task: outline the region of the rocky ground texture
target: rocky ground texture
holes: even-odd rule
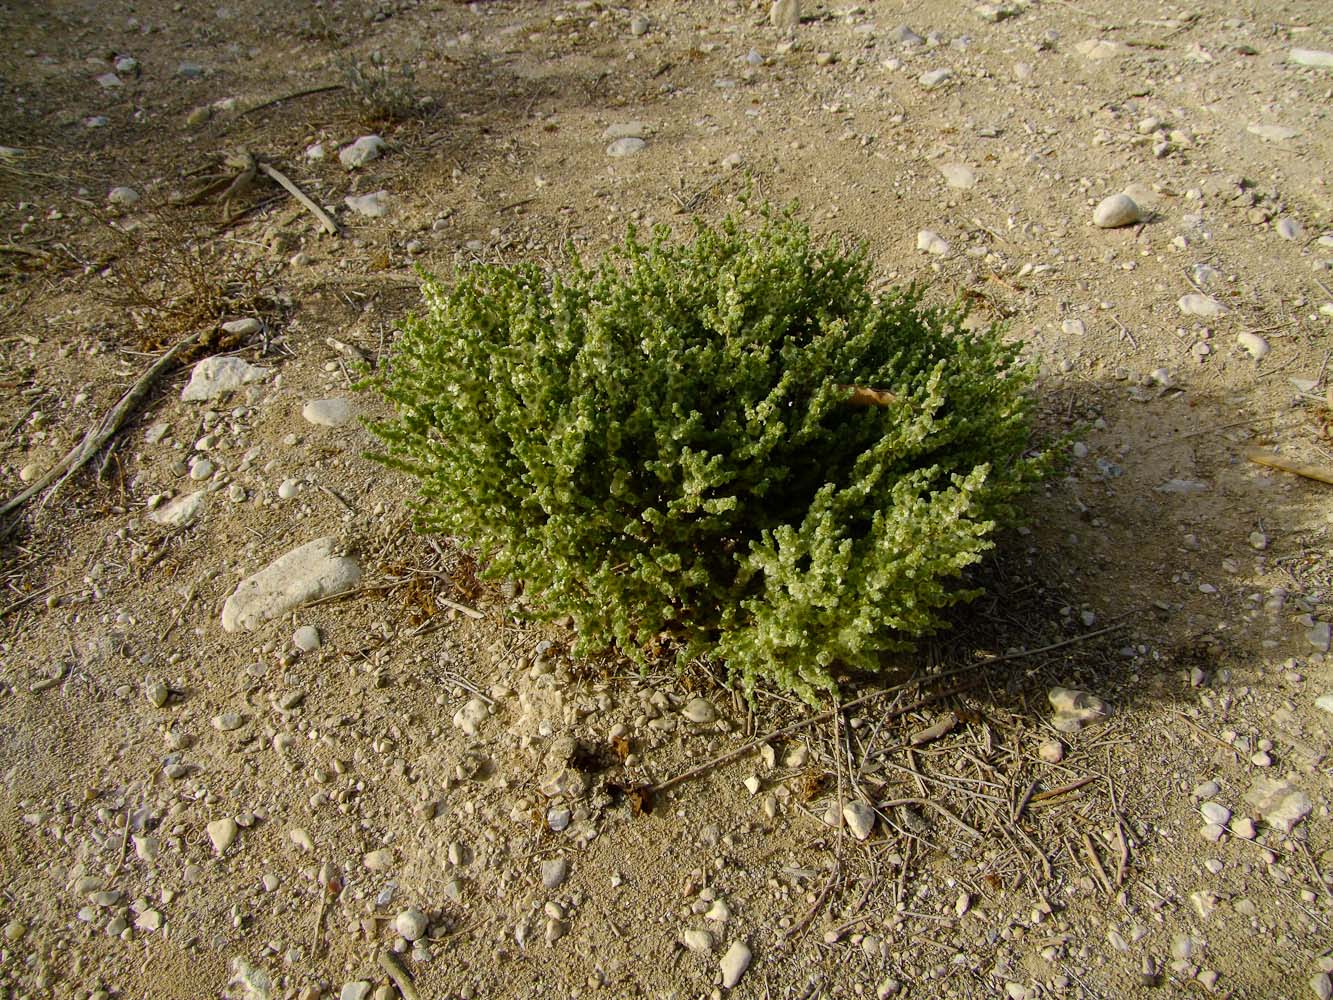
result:
[[[1139,6],[1105,0],[862,4],[672,0],[629,8],[584,0],[175,4],[56,0],[5,7],[0,42],[0,585],[0,995],[16,998],[769,997],[1330,997],[1333,846],[1330,500],[1333,297],[1333,21],[1324,2]],[[1026,342],[1047,432],[1070,434],[1071,462],[980,574],[988,595],[959,613],[954,631],[821,713],[765,692],[746,705],[704,663],[682,677],[571,659],[569,632],[527,620],[521,585],[487,586],[458,542],[411,531],[410,483],[365,458],[381,402],[354,389],[361,366],[384,364],[423,267],[448,279],[473,260],[560,262],[610,246],[627,226],[721,217],[744,195],[799,207],[817,231],[867,244],[882,285],[920,281]]]

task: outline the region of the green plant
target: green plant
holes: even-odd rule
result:
[[[731,217],[716,230],[696,221],[693,241],[673,245],[662,227],[644,244],[632,229],[622,247],[591,269],[576,260],[566,274],[547,275],[533,265],[474,267],[450,290],[431,277],[424,282],[425,314],[407,319],[389,366],[374,382],[396,409],[396,418],[372,426],[388,449],[378,459],[421,480],[417,516],[422,528],[460,536],[478,549],[491,577],[522,578],[537,608],[576,618],[582,651],[613,644],[640,662],[670,647],[681,661],[711,651],[747,689],[768,680],[811,701],[835,688],[836,668],[877,669],[886,650],[901,650],[942,626],[941,610],[976,595],[956,579],[989,548],[996,524],[1015,519],[1017,497],[1045,472],[1046,454],[1027,454],[1030,432],[1029,373],[994,329],[971,333],[960,308],[928,307],[915,287],[872,298],[865,254],[815,242],[793,215],[765,209],[754,232]]]
[[[418,109],[420,100],[415,85],[415,73],[410,65],[401,65],[395,71],[379,53],[373,53],[368,61],[340,55],[338,61],[346,86],[366,109],[369,120],[376,124],[389,124],[409,119]]]

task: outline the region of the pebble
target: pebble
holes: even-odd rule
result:
[[[479,734],[480,725],[490,714],[489,706],[482,699],[473,697],[462,708],[454,714],[452,721],[454,726],[462,731],[468,736],[475,737]]]
[[[350,399],[339,397],[308,401],[303,407],[302,414],[307,421],[316,425],[335,428],[343,426],[353,419],[355,411]]]
[[[428,927],[428,918],[419,909],[409,908],[400,912],[395,919],[394,926],[397,933],[407,941],[416,941],[424,936]]]
[[[1088,39],[1075,44],[1074,51],[1085,59],[1091,61],[1099,61],[1116,57],[1124,51],[1125,47],[1119,43],[1102,39]]]
[[[1317,621],[1306,635],[1311,646],[1321,652],[1327,653],[1333,645],[1333,624],[1326,621]]]
[[[1120,193],[1105,197],[1095,208],[1093,214],[1093,222],[1096,227],[1105,229],[1122,227],[1138,223],[1143,216],[1138,204],[1128,194]]]
[[[713,936],[709,931],[701,929],[686,929],[681,936],[681,943],[692,952],[699,954],[705,954],[712,951],[715,943]]]
[[[365,853],[362,860],[364,866],[367,870],[380,872],[388,870],[394,865],[394,854],[392,850],[387,848],[381,848]]]
[[[314,849],[314,843],[309,833],[303,828],[292,828],[289,832],[289,840],[301,850],[305,852],[312,852]]]
[[[1261,360],[1269,354],[1270,347],[1267,341],[1261,336],[1248,332],[1241,332],[1236,338],[1238,345],[1244,349],[1255,361]]]
[[[608,126],[603,133],[603,138],[610,140],[625,138],[634,138],[645,139],[648,133],[648,128],[643,122],[636,120],[630,122],[614,123]]]
[[[136,855],[141,860],[149,864],[155,863],[160,854],[160,841],[158,837],[150,835],[133,835],[132,840]]]
[[[710,700],[700,697],[689,699],[680,713],[689,721],[698,724],[708,724],[716,721],[718,717],[717,709]]]
[[[358,980],[345,983],[340,990],[338,1000],[365,1000],[371,993],[372,985],[369,981]]]
[[[568,875],[568,862],[564,857],[543,861],[540,869],[542,882],[544,887],[551,890],[559,888],[565,881]]]
[[[843,817],[853,835],[860,841],[866,840],[872,831],[876,820],[875,812],[866,802],[855,800],[846,804],[843,808]]]
[[[379,135],[373,134],[359,138],[339,152],[339,159],[343,166],[349,170],[358,168],[380,157],[386,148],[387,144]]]
[[[1333,996],[1333,981],[1328,973],[1320,973],[1312,976],[1308,982],[1310,989],[1319,1000],[1330,1000]]]
[[[16,942],[22,939],[26,934],[29,928],[20,920],[16,918],[9,921],[4,928],[4,935],[7,941],[11,942]]]
[[[110,190],[107,200],[109,204],[125,207],[133,206],[139,202],[141,196],[135,189],[125,186],[118,186]]]
[[[222,626],[225,632],[248,631],[303,604],[352,589],[361,579],[360,564],[351,557],[337,554],[337,540],[330,536],[316,539],[288,552],[257,573],[243,580],[223,605]]]
[[[192,368],[190,380],[181,392],[181,400],[186,401],[206,401],[215,399],[240,387],[267,377],[271,369],[252,365],[235,356],[213,356],[200,361]]]
[[[1327,713],[1333,714],[1333,693],[1326,693],[1319,696],[1315,701],[1315,706],[1321,710]]]
[[[1289,53],[1290,61],[1299,65],[1310,67],[1325,68],[1333,68],[1333,52],[1301,48],[1292,48]]]
[[[1212,297],[1196,293],[1191,293],[1180,297],[1177,301],[1177,306],[1183,314],[1206,318],[1212,318],[1225,314],[1228,310]]]
[[[948,187],[965,190],[972,189],[976,184],[977,180],[975,172],[965,164],[953,163],[940,164],[938,168]]]
[[[369,218],[381,218],[386,216],[391,212],[393,199],[387,190],[381,190],[362,195],[349,195],[344,198],[344,202],[350,210],[359,215]]]
[[[1200,807],[1200,812],[1203,818],[1209,823],[1224,826],[1231,820],[1231,811],[1217,802],[1209,801],[1203,803]]]
[[[930,90],[936,89],[952,78],[954,72],[946,67],[923,72],[918,79],[918,82],[923,89]]]
[[[262,329],[262,323],[254,317],[244,317],[222,323],[221,328],[225,333],[237,336],[249,336],[259,333]]]
[[[97,76],[94,80],[104,89],[114,89],[123,86],[121,79],[114,73],[106,73]]]
[[[319,648],[322,644],[321,634],[316,626],[305,625],[298,628],[294,631],[292,638],[293,646],[301,652],[311,652]]]
[[[210,721],[214,728],[221,732],[229,732],[240,728],[243,722],[243,718],[239,713],[232,711],[219,714]]]
[[[228,817],[210,822],[206,827],[207,834],[214,848],[215,853],[220,856],[234,843],[238,832],[238,825],[234,819]]]
[[[550,829],[555,832],[562,832],[568,827],[572,819],[572,813],[568,808],[561,806],[552,806],[547,813],[547,822]]]
[[[277,492],[280,499],[287,500],[294,498],[299,493],[299,484],[295,479],[287,478],[280,483]]]
[[[1220,793],[1220,787],[1219,783],[1213,780],[1208,780],[1195,787],[1192,793],[1194,798],[1202,800],[1211,799]]]
[[[1064,745],[1059,740],[1053,740],[1043,743],[1038,749],[1038,755],[1041,760],[1050,764],[1058,764],[1064,759],[1065,751]]]
[[[752,953],[749,947],[743,941],[737,940],[732,943],[720,961],[723,988],[732,989],[737,985],[749,966],[752,958]]]
[[[631,35],[635,37],[641,37],[649,32],[651,25],[649,19],[645,16],[641,15],[636,15],[629,21],[629,30]]]
[[[642,138],[627,136],[615,140],[606,147],[606,155],[610,157],[626,157],[637,153],[645,148],[646,142]]]
[[[1281,218],[1275,224],[1275,230],[1282,239],[1290,241],[1300,240],[1304,233],[1303,227],[1295,220],[1288,218]]]
[[[1104,721],[1110,714],[1110,709],[1104,701],[1096,696],[1084,691],[1059,687],[1055,687],[1048,692],[1048,700],[1056,712],[1052,724],[1058,731],[1066,733],[1076,733],[1087,725]]]
[[[216,470],[215,463],[209,459],[203,458],[196,458],[189,467],[189,478],[194,481],[201,482],[210,478]]]
[[[918,233],[916,244],[917,250],[945,258],[950,252],[950,244],[933,231],[929,230],[923,230]]]

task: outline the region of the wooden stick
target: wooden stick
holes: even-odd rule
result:
[[[340,231],[335,221],[318,205],[311,199],[293,182],[269,163],[260,163],[258,169],[285,189],[313,215],[320,223],[325,232],[336,236],[340,235]]]
[[[1031,797],[1032,802],[1043,801],[1063,795],[1076,790],[1096,780],[1096,775],[1087,776],[1065,785],[1038,793]]]
[[[124,394],[119,401],[94,428],[89,429],[82,440],[76,445],[40,479],[0,507],[0,518],[20,508],[30,499],[40,493],[53,483],[57,483],[51,495],[95,455],[114,436],[160,375],[173,366],[181,354],[197,342],[201,334],[195,333],[178,342],[151,366]]]
[[[1268,450],[1252,446],[1245,450],[1244,455],[1247,460],[1260,465],[1273,468],[1327,484],[1333,485],[1333,468],[1292,460]]]
[[[960,828],[977,838],[982,839],[982,833],[958,817],[945,807],[930,799],[920,798],[899,798],[878,803],[877,807],[883,809],[908,805],[931,808],[938,812]]]
[[[329,84],[306,89],[271,99],[254,106],[240,113],[238,117],[243,118],[257,112],[290,100],[294,100],[303,97],[343,89],[344,84]]]
[[[1099,882],[1108,896],[1113,894],[1109,878],[1097,853],[1090,835],[1085,832],[1082,839],[1084,849]]]
[[[393,981],[404,1000],[419,1000],[419,995],[416,990],[409,973],[398,956],[387,949],[381,948],[377,955],[377,962]]]

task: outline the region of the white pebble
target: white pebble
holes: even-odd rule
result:
[[[1270,345],[1262,336],[1249,332],[1243,332],[1237,335],[1237,343],[1256,361],[1262,360],[1270,351]]]
[[[225,818],[207,823],[206,831],[216,854],[221,855],[234,843],[238,832],[238,826],[233,818]]]
[[[923,230],[918,233],[916,244],[918,250],[937,256],[944,257],[950,253],[950,244],[933,231],[929,230]]]
[[[293,645],[302,652],[310,652],[321,647],[322,639],[319,629],[314,626],[307,625],[296,628],[292,638]]]
[[[428,919],[421,911],[414,908],[410,908],[400,912],[395,919],[394,925],[397,933],[407,941],[416,941],[425,935],[428,925]]]
[[[1138,223],[1142,217],[1141,208],[1128,194],[1120,193],[1104,198],[1093,211],[1093,223],[1099,228],[1117,228]]]
[[[722,974],[724,988],[730,989],[736,986],[748,968],[752,958],[752,953],[750,949],[743,941],[738,940],[733,942],[721,960],[720,967]]]

